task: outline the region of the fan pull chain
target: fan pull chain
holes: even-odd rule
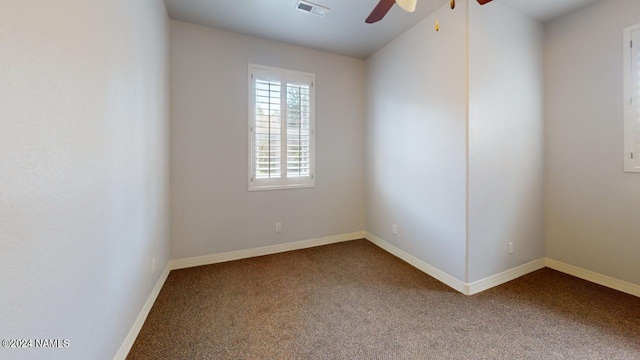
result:
[[[439,20],[437,16],[437,12],[439,8],[438,5],[439,0],[436,0],[436,20],[435,29],[437,33],[440,29]],[[456,1],[454,0],[450,0],[450,6],[452,10],[454,10],[456,6]]]
[[[440,28],[439,21],[437,14],[438,10],[438,0],[436,0],[436,7],[435,11],[436,17],[435,31],[438,32],[439,32]]]

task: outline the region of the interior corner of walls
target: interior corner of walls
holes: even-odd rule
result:
[[[361,239],[365,237],[365,231],[358,231],[354,232],[312,239],[283,243],[279,244],[220,253],[171,260],[169,266],[171,270],[176,270],[237,260],[280,253],[285,252],[304,249],[343,242]]]
[[[169,262],[167,263],[163,271],[160,275],[155,285],[139,313],[131,328],[114,358],[114,360],[125,360],[142,328],[159,294],[171,271]]]
[[[466,284],[462,281],[433,266],[402,250],[379,237],[369,232],[365,232],[365,238],[382,249],[406,262],[414,267],[439,281],[457,291],[466,295],[468,291]]]
[[[473,295],[516,279],[530,273],[541,269],[546,266],[546,261],[544,257],[521,265],[505,271],[471,283],[466,284],[467,295]]]
[[[636,284],[605,275],[589,270],[547,257],[545,261],[546,266],[554,270],[585,280],[619,291],[638,297],[640,297],[640,284]]]

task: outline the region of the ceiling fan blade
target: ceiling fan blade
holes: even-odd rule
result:
[[[480,5],[484,5],[492,1],[493,0],[478,0],[478,2]]]
[[[415,11],[416,7],[417,0],[396,0],[396,2],[400,7],[406,11],[411,13]]]
[[[395,0],[380,0],[380,1],[366,20],[366,23],[371,24],[379,21],[383,19],[384,17],[389,11],[395,3]]]

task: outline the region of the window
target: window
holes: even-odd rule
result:
[[[315,99],[314,86],[315,76],[311,74],[249,64],[249,167],[249,191],[315,187],[314,161],[315,157],[315,126],[314,103]]]
[[[625,147],[625,172],[640,172],[640,24],[624,30],[624,58],[625,108],[624,138]]]

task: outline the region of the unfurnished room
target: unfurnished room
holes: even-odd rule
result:
[[[376,359],[609,359],[640,360],[640,0],[0,0],[0,360]]]

